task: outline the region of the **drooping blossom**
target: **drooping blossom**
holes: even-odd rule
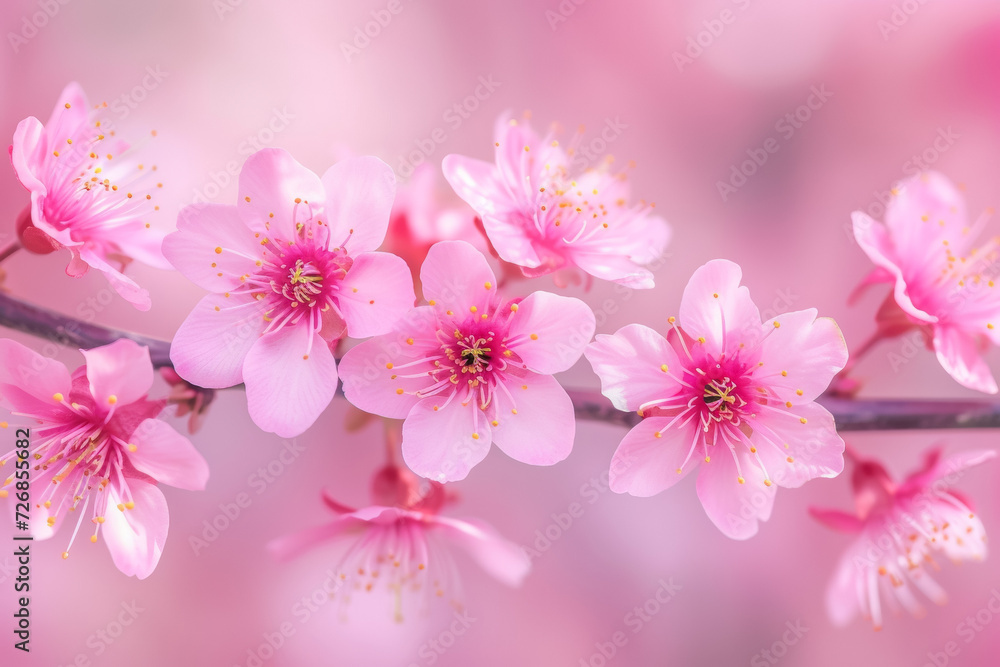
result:
[[[653,204],[629,204],[629,184],[624,174],[611,172],[609,159],[592,166],[585,157],[563,149],[551,134],[542,139],[529,125],[504,116],[497,121],[494,164],[460,155],[446,155],[442,165],[445,176],[457,193],[479,214],[486,234],[501,259],[519,266],[527,278],[556,272],[557,284],[567,284],[577,268],[591,276],[636,288],[651,288],[654,284],[652,272],[645,266],[662,257],[671,233],[666,222],[652,213]]]
[[[151,222],[159,207],[157,197],[162,184],[154,173],[157,167],[141,164],[129,148],[129,144],[115,136],[113,125],[104,115],[107,104],[90,107],[79,84],[71,83],[64,90],[45,126],[35,117],[24,118],[17,126],[9,152],[16,177],[31,196],[31,205],[18,220],[17,231],[24,247],[32,252],[45,253],[61,248],[70,250],[71,259],[66,271],[69,276],[80,277],[92,268],[103,273],[117,293],[141,310],[149,310],[150,302],[148,292],[122,273],[132,258],[156,268],[171,269],[161,253],[163,234]]]
[[[402,448],[404,460],[415,473],[441,482],[463,479],[486,455],[493,441],[511,458],[534,465],[551,465],[567,457],[572,447],[575,433],[574,409],[567,394],[552,374],[569,369],[579,358],[595,327],[595,318],[588,305],[577,299],[537,291],[523,299],[506,299],[497,292],[495,277],[482,254],[463,241],[444,241],[431,248],[421,270],[421,283],[429,305],[418,307],[394,326],[392,332],[366,341],[346,353],[341,363],[345,395],[355,406],[381,416],[404,420]]]
[[[146,398],[153,381],[153,368],[147,348],[125,339],[92,350],[82,350],[86,363],[71,374],[63,365],[8,339],[0,339],[0,404],[4,413],[0,424],[11,437],[18,428],[30,428],[30,487],[32,532],[37,539],[49,538],[66,522],[73,531],[63,558],[67,558],[79,531],[91,532],[90,541],[95,542],[102,535],[116,565],[124,574],[144,579],[154,571],[165,544],[169,521],[167,502],[157,485],[161,483],[187,490],[203,490],[209,475],[207,463],[188,440],[157,417],[166,402]],[[0,496],[15,495],[17,448],[0,457],[0,463],[10,474],[0,486]]]
[[[345,159],[329,169],[321,179],[280,149],[263,149],[248,158],[240,174],[238,205],[205,204],[188,206],[179,213],[178,231],[164,240],[164,252],[177,269],[211,294],[202,299],[178,330],[171,348],[171,359],[179,376],[201,387],[222,388],[245,382],[250,416],[260,428],[291,438],[309,428],[333,398],[338,378],[332,346],[344,336],[365,337],[383,333],[413,305],[415,297],[409,271],[404,261],[388,253],[374,252],[385,236],[395,185],[391,169],[375,157]]]
[[[860,211],[853,212],[853,227],[856,240],[877,268],[863,280],[862,286],[885,281],[893,285],[894,308],[882,308],[879,321],[904,321],[923,330],[943,368],[963,386],[987,393],[997,393],[997,383],[980,353],[987,343],[1000,344],[1000,288],[995,285],[1000,237],[994,235],[984,242],[980,240],[989,216],[983,215],[970,225],[963,196],[946,177],[936,172],[926,172],[898,184],[886,208],[884,225]],[[892,326],[893,333],[899,333],[900,326]]]
[[[215,389],[196,387],[179,376],[174,369],[168,366],[160,368],[161,377],[170,385],[170,392],[167,398],[167,404],[176,406],[176,417],[188,416],[188,432],[194,434],[201,428],[205,416],[215,397]]]
[[[358,509],[345,506],[324,492],[324,503],[339,516],[326,524],[274,540],[267,547],[279,560],[288,560],[327,541],[338,558],[335,568],[337,589],[331,596],[339,601],[343,615],[354,596],[373,596],[384,599],[384,612],[397,622],[430,614],[434,602],[448,603],[454,607],[462,606],[460,578],[451,553],[455,547],[467,553],[483,570],[504,584],[518,587],[530,569],[530,560],[519,546],[505,539],[491,525],[476,519],[456,519],[438,514],[448,501],[444,486],[434,482],[425,482],[422,490],[413,474],[389,464],[377,474],[373,486],[373,505]]]
[[[838,326],[830,318],[817,318],[815,309],[785,313],[763,323],[746,287],[741,285],[741,267],[727,260],[713,260],[696,270],[683,292],[678,318],[668,318],[673,328],[667,339],[648,327],[632,323],[611,335],[600,335],[584,352],[602,382],[602,391],[620,411],[637,411],[643,419],[624,437],[612,460],[609,485],[613,491],[646,497],[667,489],[698,467],[697,494],[710,518],[725,535],[738,540],[756,535],[758,522],[769,519],[777,486],[796,487],[815,477],[834,477],[842,471],[844,444],[828,411],[814,402],[847,360],[847,348]]]
[[[956,563],[983,560],[987,553],[985,529],[965,498],[949,487],[963,475],[965,470],[995,457],[995,451],[968,451],[943,459],[939,447],[926,453],[923,467],[898,484],[876,460],[856,460],[852,480],[855,498],[855,513],[811,508],[811,514],[826,526],[853,535],[854,541],[844,554],[826,593],[826,606],[831,620],[838,625],[846,625],[859,613],[879,630],[883,623],[883,604],[895,613],[901,608],[918,617],[926,613],[919,597],[926,597],[937,604],[946,603],[946,593],[930,576],[928,568],[939,569],[938,558],[945,557]]]

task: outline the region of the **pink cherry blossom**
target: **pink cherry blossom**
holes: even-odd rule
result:
[[[979,239],[988,221],[986,214],[970,225],[962,195],[942,174],[927,172],[913,177],[897,185],[886,208],[884,225],[860,211],[853,212],[854,235],[861,247],[878,268],[865,278],[862,285],[884,282],[892,283],[896,311],[901,310],[911,325],[923,328],[943,368],[963,386],[987,393],[996,393],[999,387],[980,353],[986,343],[1000,344],[1000,290],[994,282],[1000,237],[992,237],[979,246]]]
[[[883,622],[883,603],[896,613],[901,607],[918,618],[925,613],[917,592],[938,604],[946,603],[946,594],[927,572],[928,565],[938,570],[935,557],[945,556],[956,563],[969,560],[982,561],[987,554],[986,536],[982,522],[958,492],[947,489],[971,467],[995,457],[995,451],[969,451],[942,460],[940,447],[927,452],[923,468],[913,473],[900,483],[896,483],[878,461],[856,460],[852,481],[855,495],[856,513],[811,508],[813,516],[828,527],[854,535],[854,541],[841,558],[837,571],[827,590],[826,603],[831,620],[838,625],[847,625],[859,612],[879,630]]]
[[[116,565],[123,573],[143,579],[152,573],[160,558],[167,534],[169,521],[166,501],[157,484],[161,483],[189,490],[203,490],[209,475],[207,463],[188,440],[157,417],[166,403],[147,399],[154,377],[148,349],[124,338],[106,346],[82,351],[87,363],[71,374],[61,363],[42,356],[13,341],[0,338],[0,403],[6,432],[30,427],[30,473],[32,533],[39,539],[49,538],[66,521],[73,525],[70,545],[62,555],[66,559],[80,530],[88,522],[93,543],[101,533]],[[2,497],[15,485],[16,449],[0,457],[0,463],[13,473],[2,483]]]
[[[497,292],[495,277],[482,254],[463,241],[445,241],[432,246],[420,272],[423,291],[430,304],[416,308],[387,334],[365,342],[350,350],[342,360],[345,396],[357,407],[385,417],[404,419],[402,448],[405,461],[416,474],[440,481],[462,480],[486,455],[493,441],[511,458],[534,465],[551,465],[565,458],[571,451],[575,433],[574,410],[568,395],[551,374],[567,370],[578,360],[595,329],[594,313],[580,300],[538,291],[523,299],[505,299]]]
[[[80,277],[92,267],[103,273],[117,293],[141,310],[149,310],[149,293],[121,272],[132,258],[157,268],[170,269],[160,250],[163,235],[149,221],[159,207],[156,202],[160,183],[153,172],[155,168],[138,163],[127,143],[116,137],[111,123],[102,116],[107,105],[103,104],[91,109],[79,84],[71,83],[63,91],[46,126],[32,116],[22,120],[16,128],[10,148],[10,156],[16,176],[31,196],[31,205],[18,222],[18,233],[25,248],[42,254],[63,247],[71,252],[71,260],[66,270],[69,276]]]
[[[406,263],[394,255],[375,251],[385,236],[395,185],[391,169],[375,157],[352,158],[335,164],[321,178],[298,163],[284,150],[265,149],[249,157],[240,173],[238,206],[206,204],[184,207],[179,216],[178,231],[164,240],[164,253],[190,280],[213,293],[203,298],[176,333],[170,355],[179,376],[202,387],[219,388],[245,383],[250,416],[260,428],[291,438],[309,428],[333,398],[337,383],[337,367],[331,347],[345,335],[359,338],[383,333],[415,303],[413,285]]]
[[[486,572],[504,584],[518,587],[530,570],[530,560],[519,546],[505,539],[490,524],[474,519],[455,519],[437,514],[448,500],[443,486],[434,482],[421,494],[412,475],[391,465],[379,471],[375,481],[375,505],[357,509],[345,506],[324,492],[324,502],[339,516],[327,524],[272,541],[268,546],[273,555],[282,560],[290,559],[324,542],[331,542],[331,549],[339,554],[336,570],[338,589],[332,596],[339,600],[344,614],[352,596],[369,595],[385,599],[383,606],[396,622],[402,622],[412,615],[427,616],[434,600],[461,607],[461,587],[457,569],[450,553],[454,546],[465,552]]]
[[[678,318],[669,318],[673,328],[669,340],[647,327],[633,323],[610,335],[600,335],[584,352],[602,382],[603,392],[619,410],[637,411],[644,419],[625,436],[612,459],[610,489],[638,496],[652,496],[670,487],[698,467],[697,494],[710,518],[726,536],[743,540],[756,534],[759,522],[769,519],[777,486],[796,487],[815,477],[834,477],[842,471],[844,444],[829,413],[815,401],[847,361],[847,348],[838,326],[830,318],[817,318],[815,309],[786,313],[764,323],[746,287],[740,285],[741,267],[727,260],[713,260],[696,270],[683,292]]]
[[[628,205],[629,185],[623,174],[611,173],[609,159],[596,166],[564,149],[551,136],[541,139],[529,125],[501,116],[496,127],[495,164],[459,155],[446,155],[442,165],[446,178],[458,194],[480,215],[485,232],[502,260],[520,266],[525,276],[532,277],[557,272],[557,284],[569,283],[568,273],[577,268],[592,276],[636,288],[653,288],[653,273],[644,267],[662,256],[671,234],[665,221],[651,213],[652,204]]]

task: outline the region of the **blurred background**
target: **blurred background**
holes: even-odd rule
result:
[[[850,235],[850,212],[864,209],[877,218],[892,183],[923,168],[937,169],[964,186],[973,216],[1000,201],[1000,6],[989,0],[790,0],[510,0],[492,3],[416,0],[325,2],[242,0],[5,0],[0,9],[0,129],[9,140],[18,121],[32,114],[45,121],[66,82],[79,80],[92,102],[108,101],[123,137],[156,137],[143,147],[166,183],[159,225],[169,229],[180,207],[198,199],[233,203],[238,166],[255,147],[280,146],[319,174],[346,153],[377,154],[405,181],[420,161],[434,166],[443,203],[457,205],[440,175],[440,159],[452,151],[492,160],[492,126],[500,112],[529,113],[536,127],[583,128],[584,146],[628,164],[635,195],[655,202],[675,231],[668,259],[656,272],[656,290],[629,293],[606,283],[568,290],[602,309],[598,330],[607,334],[632,321],[664,329],[691,271],[713,257],[734,259],[765,316],[811,306],[836,319],[853,347],[869,335],[886,286],[873,290],[851,308],[845,298],[871,266]],[[213,477],[203,494],[165,488],[171,511],[170,538],[156,573],[143,582],[119,574],[102,544],[60,560],[68,534],[34,546],[31,656],[13,651],[8,629],[0,651],[2,665],[282,665],[809,665],[990,665],[1000,653],[1000,618],[967,639],[958,624],[982,611],[1000,586],[996,561],[945,568],[937,575],[951,599],[921,619],[890,617],[878,634],[863,620],[835,629],[824,614],[824,591],[847,540],[810,520],[807,506],[852,507],[847,476],[779,492],[773,516],[750,542],[728,541],[707,519],[695,495],[694,476],[649,500],[583,489],[603,474],[624,430],[581,421],[573,455],[552,469],[518,465],[496,450],[454,489],[462,498],[449,514],[484,518],[518,544],[531,545],[573,502],[585,510],[541,553],[522,589],[505,589],[459,555],[468,619],[456,635],[451,614],[397,624],[331,603],[297,614],[337,562],[324,549],[279,566],[262,549],[268,539],[327,520],[318,495],[326,487],[347,503],[367,503],[369,474],[381,463],[382,433],[377,424],[346,434],[347,404],[339,398],[297,442],[302,451],[262,486],[257,471],[275,462],[286,443],[252,425],[240,391],[222,391],[194,441],[210,463]],[[74,281],[63,273],[68,256],[63,252],[43,257],[18,254],[4,264],[11,294],[79,317],[168,339],[202,294],[180,275],[133,264],[129,273],[152,293],[153,309],[143,314],[110,293],[99,272]],[[948,377],[930,353],[900,340],[881,343],[858,367],[863,396],[977,398]],[[941,441],[950,451],[997,445],[997,432],[864,434],[847,439],[861,452],[881,457],[896,475],[916,467],[924,448]],[[1000,534],[1000,473],[993,462],[964,476],[959,488],[975,501],[989,533]],[[6,243],[28,198],[9,167],[0,170],[0,235]],[[252,503],[201,549],[191,542],[243,492]],[[672,580],[681,589],[637,628],[625,618]],[[14,604],[12,558],[0,555],[0,609],[7,620]],[[584,362],[560,377],[566,386],[596,388],[598,380]],[[755,168],[742,166],[770,140],[780,148]],[[514,292],[553,288],[545,278],[511,285]],[[600,653],[619,630],[628,638],[610,659]],[[276,650],[261,650],[284,624],[293,629]],[[790,624],[808,630],[777,651]],[[72,368],[83,362],[76,350],[57,353]],[[958,654],[942,656],[946,643],[957,642]],[[43,343],[11,334],[37,350]],[[1000,371],[996,350],[987,358]]]

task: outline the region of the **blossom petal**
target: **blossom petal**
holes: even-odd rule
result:
[[[288,241],[294,236],[296,219],[308,218],[308,211],[315,211],[325,206],[326,194],[319,177],[294,159],[287,151],[275,148],[265,148],[249,156],[243,166],[239,176],[239,197],[237,205],[240,216],[253,231],[275,233]],[[302,207],[301,212],[297,212],[297,207]]]
[[[53,411],[59,405],[52,399],[55,394],[59,393],[68,398],[72,387],[72,380],[69,372],[63,364],[53,359],[41,355],[27,347],[10,339],[0,338],[0,386],[8,386],[20,390],[26,396],[36,399],[41,406],[50,406]]]
[[[169,523],[169,516],[166,500],[160,490],[153,484],[134,478],[128,478],[128,484],[132,500],[135,504],[134,509],[121,511],[116,507],[129,499],[123,497],[116,485],[108,485],[108,505],[101,531],[117,568],[127,575],[145,579],[153,572],[158,563],[166,540]]]
[[[360,338],[383,334],[389,331],[396,322],[413,307],[415,299],[412,275],[404,260],[392,254],[380,252],[366,252],[354,258],[354,262],[343,281],[337,304],[347,322],[347,332],[350,337]]]
[[[585,349],[584,354],[601,380],[603,393],[617,409],[625,411],[636,411],[646,402],[665,398],[675,394],[683,387],[667,373],[673,368],[675,373],[681,373],[681,367],[675,351],[659,333],[641,324],[630,324],[620,329],[612,335],[601,334]]]
[[[811,516],[824,525],[834,530],[841,532],[852,534],[857,534],[864,528],[864,522],[855,515],[838,510],[809,507],[809,512]]]
[[[319,526],[311,527],[293,534],[283,536],[270,541],[266,546],[270,554],[278,561],[288,561],[301,555],[322,543],[345,533],[352,529],[364,527],[368,522],[351,515],[345,515]]]
[[[837,432],[833,417],[826,409],[814,402],[800,405],[794,405],[779,413],[758,414],[758,418],[748,422],[755,431],[749,438],[757,450],[757,455],[764,466],[770,479],[779,486],[796,489],[807,481],[820,477],[832,478],[840,474],[844,467],[844,441]]]
[[[40,121],[33,117],[29,117],[19,122],[15,130],[10,148],[10,157],[15,174],[18,180],[25,189],[34,194],[45,195],[47,190],[43,181],[39,177],[39,173],[43,170],[47,152],[47,144],[45,134],[45,130]]]
[[[259,242],[240,216],[236,206],[214,204],[197,204],[184,207],[179,213],[177,223],[178,231],[167,236],[163,243],[163,253],[173,266],[201,288],[214,292],[225,292],[241,284],[240,277],[256,271],[256,258],[261,255]]]
[[[161,483],[187,490],[204,490],[209,476],[208,465],[204,458],[194,447],[190,440],[180,434],[164,421],[157,419],[145,419],[129,438],[136,449],[128,453],[129,460],[136,469],[148,475]]]
[[[499,176],[496,166],[492,163],[455,154],[448,154],[442,161],[442,171],[445,178],[459,196],[482,217],[504,214],[510,210],[510,205],[505,205],[510,195]]]
[[[477,407],[470,403],[464,406],[457,396],[445,407],[443,398],[437,396],[423,399],[412,409],[403,426],[402,454],[407,466],[418,475],[440,482],[458,481],[465,478],[473,467],[484,459],[490,448],[492,432],[489,422]]]
[[[687,334],[696,339],[702,337],[706,339],[705,345],[707,350],[716,355],[737,349],[741,343],[749,347],[757,343],[763,333],[759,312],[746,287],[741,285],[742,271],[738,265],[728,260],[715,259],[696,269],[684,290],[681,301],[679,313],[680,325]]]
[[[259,304],[251,299],[239,301],[234,297],[228,298],[219,294],[211,294],[202,298],[178,329],[171,344],[170,357],[177,373],[186,380],[201,387],[212,388],[229,387],[243,382],[242,366],[248,352],[258,339],[265,325]]]
[[[152,385],[154,374],[148,348],[128,339],[120,339],[110,344],[89,350],[81,350],[86,360],[86,372],[91,394],[101,407],[116,403],[129,404],[147,395]]]
[[[954,326],[940,325],[934,327],[933,345],[939,361],[946,371],[958,382],[968,388],[994,395],[999,391],[996,382],[988,366],[981,357],[974,337]]]
[[[750,538],[758,532],[758,521],[765,521],[770,517],[777,487],[773,484],[769,487],[764,484],[764,474],[743,447],[737,447],[736,454],[739,458],[741,470],[737,469],[732,453],[720,445],[715,447],[715,452],[709,463],[702,463],[697,481],[697,493],[707,514],[714,524],[728,537],[739,540]],[[745,483],[739,483],[740,471]]]
[[[335,246],[345,247],[352,256],[363,252],[376,250],[382,243],[385,237],[396,189],[395,175],[391,168],[381,160],[372,156],[362,156],[343,160],[330,167],[322,177],[322,183],[326,193],[325,213],[329,220],[331,235],[330,241]]]
[[[510,395],[501,389],[494,395],[495,411],[488,411],[495,415],[491,423],[493,440],[502,451],[513,459],[532,465],[552,465],[565,459],[571,453],[575,436],[575,418],[573,404],[565,390],[553,376],[530,373],[521,378],[512,378],[507,385]]]
[[[85,245],[79,248],[79,257],[89,266],[102,272],[115,291],[139,310],[144,311],[149,310],[151,303],[149,295],[147,290],[139,286],[136,282],[113,267],[93,249]]]
[[[782,314],[765,323],[766,338],[761,344],[761,357],[766,364],[754,378],[765,377],[767,384],[775,391],[780,399],[797,403],[812,401],[826,390],[833,378],[846,364],[848,357],[848,347],[836,322],[829,318],[817,318],[816,308]]]
[[[567,370],[577,362],[594,335],[596,325],[594,313],[588,305],[579,299],[539,291],[533,293],[520,302],[515,313],[511,319],[509,333],[511,341],[508,345],[519,356],[528,368],[538,373],[551,374]]]
[[[453,306],[464,311],[474,306],[484,312],[496,286],[496,279],[484,256],[470,244],[464,241],[443,241],[433,245],[428,252],[420,271],[420,277],[423,293],[426,299]]]
[[[259,427],[282,437],[294,437],[308,429],[328,406],[334,395],[337,383],[337,369],[335,359],[326,342],[306,325],[290,325],[260,337],[246,355],[243,370],[250,416]]]
[[[610,490],[639,497],[653,496],[671,487],[696,468],[702,457],[699,446],[703,441],[696,418],[689,422],[670,417],[651,417],[643,420],[628,432],[619,445],[612,459],[609,480]]]
[[[531,562],[524,550],[519,546],[504,538],[494,527],[483,521],[468,519],[463,520],[438,516],[433,519],[433,525],[437,526],[445,536],[469,554],[483,570],[496,579],[510,586],[519,586],[531,569]]]

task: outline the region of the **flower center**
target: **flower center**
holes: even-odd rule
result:
[[[491,347],[486,346],[494,339],[491,335],[487,338],[468,335],[458,342],[460,353],[457,359],[453,356],[453,352],[449,352],[449,357],[460,365],[464,364],[463,372],[481,373],[490,367],[491,354]]]
[[[323,276],[321,272],[312,261],[305,261],[299,259],[289,268],[286,282],[279,288],[277,282],[272,280],[271,285],[274,292],[279,292],[291,302],[295,302],[303,304],[314,305],[316,297],[323,292]]]

